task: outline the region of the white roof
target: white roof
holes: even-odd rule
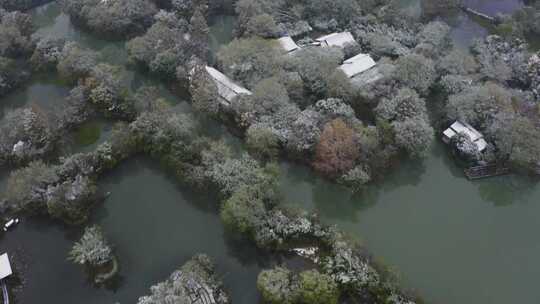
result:
[[[209,66],[205,66],[207,71],[216,84],[218,89],[218,94],[226,101],[230,103],[234,98],[241,94],[252,95],[250,91],[238,85],[225,75],[214,68]]]
[[[450,128],[446,129],[443,133],[443,134],[445,137],[450,139],[457,135],[457,133],[453,130]]]
[[[316,41],[320,42],[325,46],[332,46],[343,47],[347,44],[354,43],[355,39],[354,38],[350,32],[343,32],[339,33],[334,33],[324,36],[317,38]]]
[[[367,70],[362,73],[358,74],[350,79],[351,84],[356,88],[362,88],[367,85],[371,83],[376,82],[383,78],[384,78],[384,76],[377,66],[374,67]]]
[[[287,54],[288,53],[289,53],[296,50],[300,48],[294,41],[291,37],[287,36],[288,37],[284,37],[277,39],[280,44]]]
[[[339,68],[347,75],[347,77],[351,78],[355,76],[368,70],[376,65],[375,61],[372,58],[369,54],[359,54],[345,61]]]
[[[468,124],[459,122],[460,121],[456,121],[449,127],[452,129],[457,133],[464,133],[468,135],[472,141],[476,141],[484,136],[480,133],[478,131]]]
[[[482,152],[487,146],[487,142],[484,139],[482,134],[475,129],[469,124],[456,121],[446,130],[442,133],[448,138],[451,138],[460,133],[467,134],[472,141],[477,145],[478,151]]]
[[[487,142],[482,138],[478,139],[480,140],[475,141],[476,146],[477,146],[479,151],[481,152],[486,149],[487,145]]]
[[[6,254],[8,253],[3,253],[5,254],[0,255],[0,280],[1,280],[11,275],[12,275],[12,271],[8,255]]]

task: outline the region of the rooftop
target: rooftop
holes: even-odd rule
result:
[[[232,80],[222,73],[214,68],[206,65],[206,70],[212,78],[216,84],[218,89],[218,93],[229,105],[231,101],[240,94],[251,95],[253,94],[250,91],[242,87],[237,84]]]
[[[358,88],[362,88],[367,85],[378,81],[384,77],[384,76],[379,69],[380,68],[376,66],[372,68],[351,78],[350,81],[353,87]]]
[[[455,121],[450,127],[443,132],[444,137],[449,140],[458,134],[461,133],[467,134],[472,141],[477,145],[478,151],[482,152],[487,147],[487,143],[484,139],[482,134],[469,124],[460,122],[461,121]]]
[[[280,44],[285,51],[286,53],[290,53],[296,50],[300,49],[300,48],[291,37],[287,36],[285,37],[284,37],[277,39]]]
[[[12,271],[10,262],[7,253],[3,253],[5,254],[0,255],[0,280],[1,280],[12,275]]]
[[[345,45],[356,42],[354,38],[350,32],[342,32],[338,33],[334,33],[317,38],[316,41],[320,42],[323,46],[330,46],[345,47]]]
[[[359,54],[345,61],[339,68],[347,75],[347,77],[351,78],[370,69],[376,65],[375,61],[372,58],[369,54]]]

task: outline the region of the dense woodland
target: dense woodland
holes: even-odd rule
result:
[[[97,186],[97,180],[129,157],[143,153],[159,160],[178,181],[195,189],[218,192],[223,224],[270,252],[288,251],[293,248],[309,248],[303,254],[314,266],[299,273],[280,266],[260,273],[257,285],[267,303],[336,303],[349,297],[363,303],[413,303],[421,300],[401,289],[381,265],[377,265],[367,251],[336,229],[320,224],[315,215],[283,207],[277,188],[277,159],[285,158],[305,163],[320,175],[358,191],[384,176],[406,158],[422,158],[443,129],[456,120],[466,122],[484,134],[489,147],[480,154],[464,133],[450,143],[458,156],[469,164],[505,163],[520,174],[540,174],[540,53],[531,52],[526,40],[540,33],[540,2],[534,1],[512,15],[496,17],[496,34],[476,42],[469,51],[453,47],[449,27],[438,15],[462,8],[458,0],[423,1],[423,15],[416,19],[398,14],[398,1],[390,0],[239,0],[234,2],[234,12],[238,17],[234,41],[210,55],[208,18],[232,4],[227,1],[183,0],[60,0],[63,9],[80,28],[112,40],[129,39],[126,45],[130,64],[177,89],[189,92],[196,116],[174,112],[154,87],[144,86],[133,92],[126,88],[125,67],[105,63],[99,54],[73,42],[49,38],[33,39],[34,25],[25,10],[46,1],[0,1],[0,96],[5,96],[28,81],[31,75],[51,70],[72,88],[62,111],[52,114],[34,105],[8,111],[0,121],[0,166],[12,170],[4,197],[0,197],[0,213],[26,215],[40,213],[73,225],[84,225],[93,206],[104,198]],[[196,282],[212,292],[216,303],[230,303],[208,256],[198,256],[166,281],[153,286],[149,296],[140,297],[139,304],[187,302],[186,282]],[[85,265],[100,283],[114,270],[116,256],[98,227],[89,227],[69,255],[74,262]],[[97,115],[116,120],[112,138],[92,152],[65,156],[59,152],[68,131]],[[368,53],[375,58],[382,79],[359,87],[352,84],[338,66],[358,53]],[[220,102],[218,89],[204,68],[214,55],[213,66],[254,94],[239,96],[227,107]],[[201,122],[210,119],[219,120],[245,141],[249,152],[237,157],[224,142],[206,137]],[[311,46],[315,33],[328,33],[349,30],[357,41],[342,48]],[[284,54],[275,39],[287,35],[293,37],[302,48],[293,54]]]

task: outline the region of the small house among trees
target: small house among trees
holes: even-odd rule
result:
[[[316,41],[323,47],[338,47],[343,48],[347,45],[351,44],[355,44],[356,42],[354,38],[350,32],[341,32],[339,33],[334,33],[317,38]]]
[[[364,72],[376,66],[376,63],[369,54],[359,54],[349,59],[344,61],[344,63],[339,68],[344,72],[347,77],[352,78],[359,74]]]
[[[351,80],[351,84],[356,87],[360,87],[366,84],[374,82],[382,78],[382,75],[379,70],[376,66],[377,64],[369,54],[363,54],[361,53],[345,61],[339,68]]]
[[[294,52],[300,49],[300,48],[291,37],[287,36],[277,39],[277,40],[282,48],[286,54],[289,54]]]
[[[233,81],[228,77],[219,71],[212,67],[206,65],[206,71],[217,86],[218,95],[219,95],[222,103],[226,106],[230,106],[233,100],[240,95],[252,95],[252,92],[240,86]]]
[[[459,121],[456,121],[447,129],[443,133],[443,142],[449,144],[453,138],[459,134],[466,134],[477,147],[478,152],[482,152],[487,148],[487,143],[484,138],[482,134],[467,123],[463,123]]]

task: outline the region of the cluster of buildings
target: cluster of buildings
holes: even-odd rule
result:
[[[349,80],[353,87],[360,88],[366,85],[377,81],[384,78],[375,61],[369,54],[361,53],[347,59],[338,67]],[[239,85],[225,75],[214,68],[207,66],[206,70],[217,86],[222,105],[226,106],[230,106],[232,101],[238,96],[243,94],[250,95],[253,93]],[[488,145],[482,134],[468,124],[460,121],[455,121],[452,125],[445,130],[442,137],[443,142],[450,144],[451,140],[459,134],[464,134],[468,136],[474,144],[478,153],[484,152]],[[302,47],[333,47],[344,48],[350,45],[357,44],[351,32],[340,32],[323,36],[316,39],[311,43]],[[285,55],[296,56],[301,48],[290,36],[287,36],[275,39]],[[488,172],[479,172],[473,177],[481,177],[499,175],[498,173]]]
[[[361,87],[365,85],[376,81],[382,78],[382,74],[380,72],[374,59],[369,54],[361,53],[344,61],[340,68],[350,80],[351,84],[356,87]],[[357,44],[353,36],[350,32],[340,32],[338,33],[334,33],[317,38],[309,47],[317,46],[320,47],[333,47],[344,48],[350,45]],[[286,36],[278,39],[277,40],[286,54],[295,54],[301,47],[297,45],[291,37]]]
[[[344,61],[340,68],[349,79],[352,85],[358,88],[383,78],[374,59],[368,54],[361,53]],[[253,93],[234,82],[234,81],[213,67],[207,66],[206,69],[211,78],[217,86],[222,105],[229,107],[233,99],[242,94],[249,95]],[[344,48],[348,45],[357,43],[350,32],[341,32],[339,33],[334,33],[317,38],[314,42],[306,47],[335,47]],[[289,36],[278,38],[277,42],[285,54],[293,55],[302,48]]]

